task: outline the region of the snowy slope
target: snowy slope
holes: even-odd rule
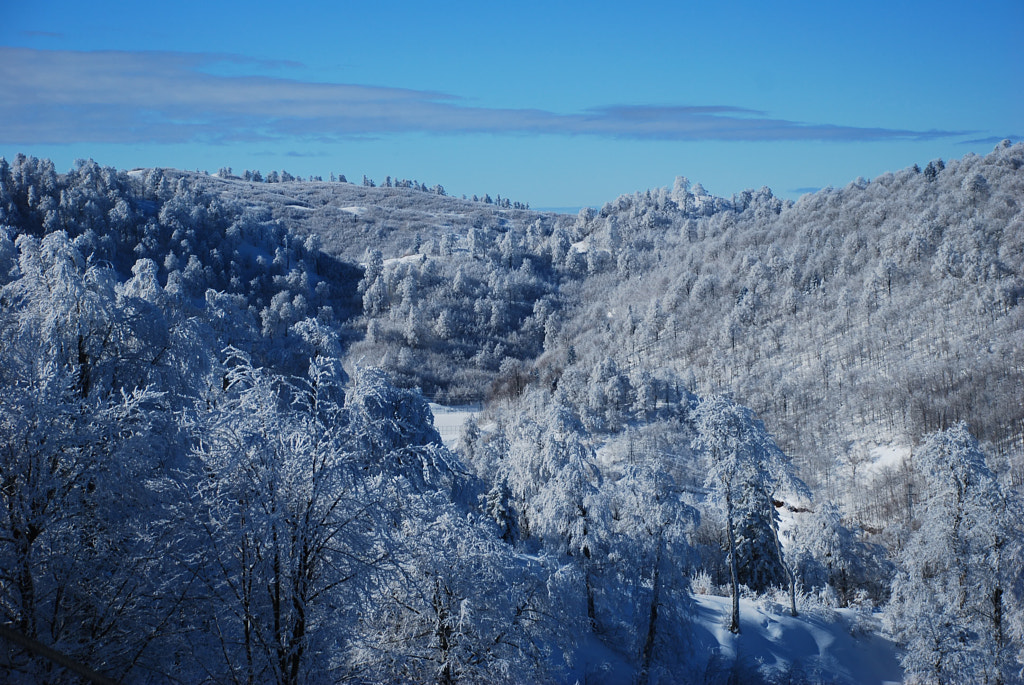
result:
[[[879,635],[855,629],[860,623],[856,610],[837,610],[828,615],[806,612],[795,618],[790,616],[786,608],[741,598],[741,630],[739,636],[728,632],[728,619],[731,609],[731,601],[728,597],[696,596],[694,624],[697,654],[710,658],[712,654],[720,654],[730,665],[737,656],[751,665],[760,665],[763,671],[770,669],[783,671],[795,663],[812,682],[818,679],[863,685],[902,682],[903,676],[894,645]]]
[[[693,642],[679,646],[679,662],[691,664],[670,673],[651,673],[651,683],[753,684],[762,683],[834,683],[838,685],[883,685],[903,683],[903,675],[893,643],[877,634],[877,621],[858,615],[855,610],[805,611],[798,617],[790,617],[786,608],[767,601],[740,599],[741,633],[733,636],[727,629],[732,600],[727,597],[700,595],[694,597],[692,620]],[[628,657],[591,637],[579,646],[577,668],[574,675],[578,682],[602,685],[636,682],[636,675]]]

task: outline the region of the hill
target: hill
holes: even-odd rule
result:
[[[570,682],[576,678],[670,682],[886,680],[900,675],[887,634],[909,679],[1019,682],[1024,631],[1024,537],[1020,532],[1024,146],[1003,144],[989,155],[928,164],[783,203],[765,189],[717,199],[685,180],[569,216],[446,197],[436,190],[313,181],[261,182],[162,169],[121,172],[85,160],[61,175],[50,162],[20,155],[0,170],[0,622],[23,640],[0,654],[0,673],[10,681],[62,680],[68,675],[32,645],[44,644],[119,681],[380,682]],[[461,430],[436,430],[429,402],[473,405]],[[875,670],[850,653],[880,660]]]

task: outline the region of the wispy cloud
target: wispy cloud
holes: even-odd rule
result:
[[[321,151],[313,152],[302,152],[292,150],[284,153],[286,157],[303,158],[313,157],[314,158],[319,157],[323,157],[328,156],[326,152]]]
[[[964,145],[997,145],[1004,140],[1018,141],[1022,140],[1022,137],[1018,135],[1007,135],[1005,136],[993,136],[961,141],[959,144]]]
[[[0,142],[12,144],[79,143],[158,143],[258,141],[292,139],[331,141],[403,132],[589,135],[631,139],[697,141],[771,141],[794,140],[841,141],[922,140],[971,134],[965,131],[920,131],[807,123],[770,118],[765,112],[733,106],[656,106],[618,105],[598,107],[572,115],[536,109],[508,109],[471,106],[452,94],[368,85],[323,83],[259,76],[223,76],[209,70],[226,62],[258,72],[267,64],[232,55],[161,52],[72,52],[0,47]]]

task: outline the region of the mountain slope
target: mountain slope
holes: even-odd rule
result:
[[[767,190],[717,201],[685,187],[624,197],[579,220],[578,231],[587,233],[587,253],[604,252],[607,261],[582,284],[572,316],[559,329],[559,342],[592,367],[607,355],[629,369],[670,369],[688,379],[695,393],[729,392],[762,415],[813,481],[825,486],[837,461],[865,459],[871,444],[914,443],[922,434],[966,420],[1000,457],[1017,459],[1024,448],[1024,203],[1024,145],[1002,146],[986,157],[970,157],[921,170],[910,169],[806,196],[793,205],[778,202]]]

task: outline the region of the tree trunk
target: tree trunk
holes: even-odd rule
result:
[[[791,617],[795,617],[798,616],[795,600],[795,574],[785,561],[783,563],[789,578],[789,588]]]
[[[82,398],[87,398],[91,389],[91,381],[90,360],[86,349],[85,340],[80,333],[77,338],[77,347],[79,370],[79,390]]]
[[[732,614],[729,628],[730,632],[736,634],[740,633],[739,614],[739,590],[736,546],[734,528],[734,513],[731,493],[727,487],[726,494],[727,516],[727,530],[730,552],[730,576],[732,600]]]
[[[18,586],[21,602],[21,614],[18,628],[22,634],[31,639],[36,638],[36,603],[34,579],[31,560],[32,540],[19,541],[20,568],[18,575]]]
[[[1001,586],[997,585],[993,591],[991,598],[993,617],[994,636],[996,645],[996,653],[997,659],[995,665],[995,676],[994,681],[995,685],[1003,685],[1002,668],[1001,660],[1003,649],[1006,643],[1003,628],[1003,617],[1002,596],[1003,592]]]
[[[795,617],[798,616],[795,600],[795,574],[788,563],[786,562],[778,535],[778,532],[773,524],[774,542],[779,559],[787,575],[788,580],[791,616]],[[774,504],[769,505],[774,507]]]
[[[597,630],[596,613],[594,591],[591,576],[589,563],[587,563],[585,573],[586,596],[587,606],[587,612],[592,631],[596,634]]]
[[[647,685],[650,666],[652,660],[657,628],[658,608],[660,601],[660,566],[662,554],[662,546],[659,534],[659,538],[652,577],[652,596],[650,608],[647,634],[642,654],[642,664],[639,685]]]
[[[307,583],[310,570],[310,564],[309,560],[311,555],[308,544],[303,542],[299,565],[292,597],[292,602],[294,613],[290,638],[291,646],[289,653],[290,668],[288,673],[287,682],[296,685],[300,682],[300,675],[305,646]]]

